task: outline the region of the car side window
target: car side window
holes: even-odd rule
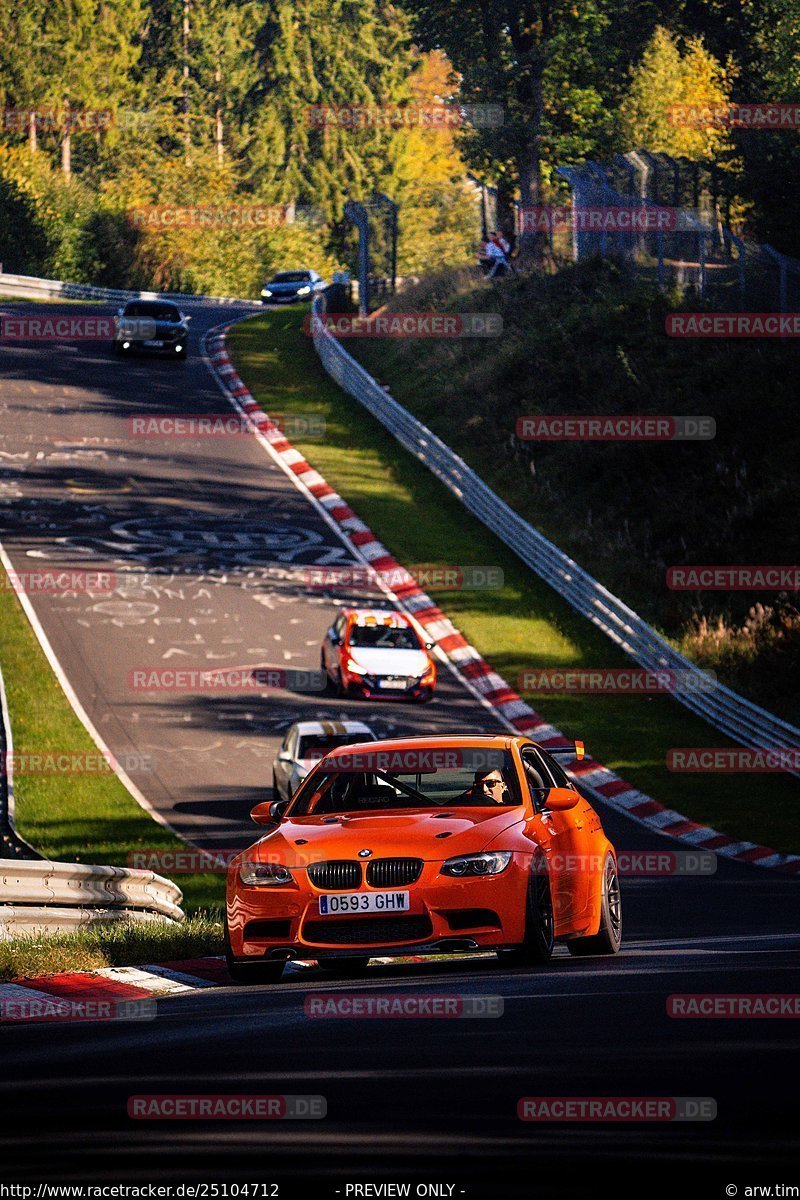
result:
[[[343,640],[346,626],[346,618],[344,615],[340,615],[336,620],[333,627],[334,632],[340,641]]]
[[[549,764],[533,747],[527,747],[522,752],[523,767],[533,805],[534,811],[539,812],[543,807],[547,790],[560,784],[556,782]]]
[[[558,762],[557,762],[549,756],[540,755],[546,764],[549,773],[552,777],[554,781],[554,786],[571,790],[574,790],[574,785]]]

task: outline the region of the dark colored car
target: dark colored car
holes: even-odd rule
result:
[[[185,314],[172,302],[153,300],[131,300],[117,312],[115,319],[114,353],[124,355],[139,351],[164,354],[183,360],[187,358],[189,334],[188,324],[191,318]]]
[[[325,288],[326,284],[316,271],[309,270],[282,271],[266,282],[261,292],[262,304],[291,303],[295,301],[308,301]]]

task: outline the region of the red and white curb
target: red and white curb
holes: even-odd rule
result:
[[[0,1024],[12,1022],[72,1021],[120,1019],[128,1012],[128,1019],[135,1019],[135,1003],[232,984],[222,958],[203,958],[192,960],[135,967],[112,967],[84,972],[66,972],[55,975],[21,979],[0,985]]]
[[[222,957],[203,958],[139,966],[111,967],[83,972],[65,972],[54,975],[26,978],[0,984],[0,1025],[15,1022],[56,1022],[118,1019],[139,1020],[157,1015],[153,1006],[138,1004],[210,989],[234,986]],[[302,976],[317,966],[314,960],[298,960],[285,964],[284,977],[289,981]],[[424,956],[407,956],[401,959],[377,957],[370,960],[374,964],[391,964],[426,961]]]
[[[344,500],[307,461],[256,402],[234,368],[224,345],[230,323],[210,331],[204,342],[208,360],[222,390],[238,413],[249,418],[267,451],[325,516],[329,524],[343,534],[356,556],[377,573],[390,572],[394,587],[381,586],[385,594],[411,615],[442,654],[464,685],[512,731],[530,736],[545,748],[564,743],[568,738],[526,703],[475,649],[410,575],[398,585],[396,579],[403,579],[403,568]],[[570,764],[569,771],[593,796],[651,829],[730,859],[800,875],[800,856],[781,852],[749,841],[740,841],[693,821],[644,794],[592,758]]]

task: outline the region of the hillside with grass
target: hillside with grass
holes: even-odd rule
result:
[[[472,270],[436,275],[392,301],[397,311],[498,311],[503,317],[503,335],[492,339],[353,339],[347,346],[396,398],[437,433],[512,506],[699,663],[763,705],[794,721],[800,721],[800,613],[797,593],[679,592],[667,587],[668,567],[687,564],[792,564],[798,561],[797,509],[800,430],[792,415],[796,401],[797,349],[792,342],[719,339],[679,340],[664,334],[667,313],[693,305],[628,278],[616,264],[600,261],[489,284]],[[717,422],[714,440],[692,442],[530,442],[516,434],[518,418],[538,414],[662,414],[710,416]]]

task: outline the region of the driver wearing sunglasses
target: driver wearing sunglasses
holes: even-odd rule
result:
[[[452,803],[460,803],[483,806],[494,804],[503,805],[509,802],[509,791],[500,769],[495,769],[490,771],[480,771],[475,774],[472,786],[457,800]]]

